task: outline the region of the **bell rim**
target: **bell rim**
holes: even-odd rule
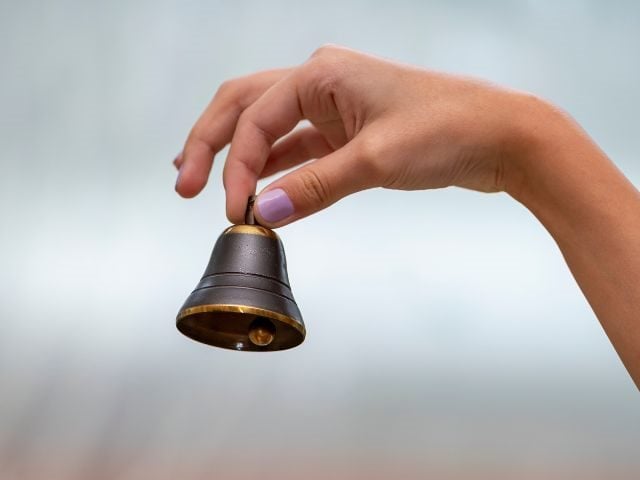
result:
[[[306,336],[306,328],[303,322],[281,313],[266,309],[247,305],[227,304],[206,304],[187,308],[179,312],[175,320],[179,324],[182,319],[195,314],[214,312],[227,312],[257,315],[272,319],[286,324],[298,331],[302,336],[303,340]]]
[[[279,238],[277,234],[272,230],[268,228],[258,225],[239,224],[228,227],[222,232],[222,235],[235,234],[243,234],[258,235],[278,240]]]

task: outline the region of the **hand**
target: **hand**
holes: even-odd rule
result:
[[[506,191],[532,211],[557,242],[571,270],[638,388],[640,383],[640,194],[574,121],[553,106],[530,95],[507,90],[481,82],[396,64],[342,48],[324,47],[298,68],[260,73],[223,84],[191,132],[183,152],[174,162],[181,171],[175,189],[185,197],[195,196],[205,185],[215,153],[232,142],[224,172],[228,218],[236,224],[242,221],[248,196],[254,193],[258,179],[315,159],[272,183],[258,196],[254,213],[260,224],[276,228],[321,210],[347,195],[367,188],[424,189],[454,185],[482,191]],[[292,131],[303,118],[312,126]]]
[[[454,185],[487,192],[518,188],[521,175],[519,161],[526,134],[518,121],[543,104],[532,96],[499,88],[489,84],[390,62],[340,47],[328,46],[317,50],[308,61],[296,68],[263,72],[224,83],[190,133],[182,153],[175,162],[180,171],[175,190],[186,198],[199,193],[206,184],[215,154],[231,142],[223,174],[227,203],[227,217],[234,223],[242,222],[248,196],[255,192],[257,180],[314,159],[268,186],[258,196],[254,213],[261,224],[273,227],[281,226],[325,208],[347,195],[367,188],[380,187],[406,190],[436,188]],[[305,118],[311,126],[293,130]]]

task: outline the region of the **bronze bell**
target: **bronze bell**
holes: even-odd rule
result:
[[[253,218],[253,197],[250,197],[244,225],[235,225],[224,230],[216,242],[208,265],[200,281],[181,308],[177,316],[177,327],[180,332],[197,341],[219,347],[243,351],[274,351],[292,348],[303,342],[306,332],[302,317],[290,288],[283,245],[275,231],[256,224]]]

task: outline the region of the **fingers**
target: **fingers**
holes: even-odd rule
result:
[[[237,124],[223,173],[223,178],[227,203],[227,216],[231,222],[238,223],[243,220],[248,197],[255,192],[257,180],[261,175],[273,145],[276,140],[290,132],[304,116],[301,110],[296,83],[297,79],[295,72],[286,76],[276,83],[248,108],[243,113]]]
[[[294,132],[290,134],[281,141],[274,145],[259,178],[264,178],[279,172],[298,165],[308,160],[320,158],[330,153],[334,150],[321,132],[314,127],[309,127]]]
[[[259,223],[271,227],[282,226],[326,208],[340,199],[352,193],[380,185],[380,175],[371,161],[362,155],[365,150],[361,148],[361,142],[354,140],[338,150],[324,157],[298,169],[279,179],[260,193],[256,201],[254,212]]]
[[[186,142],[182,153],[174,160],[174,164],[179,170],[179,174],[176,184],[176,191],[184,197],[192,197],[198,194],[206,184],[213,163],[214,155],[227,145],[231,141],[238,119],[244,110],[287,73],[288,69],[279,69],[260,73],[230,81],[223,84],[192,129]]]

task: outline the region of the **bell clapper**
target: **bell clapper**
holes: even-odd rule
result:
[[[255,346],[265,347],[272,343],[275,337],[276,330],[275,327],[271,321],[263,317],[258,316],[249,326],[248,338]]]
[[[256,197],[255,195],[250,195],[252,196],[249,196],[246,210],[245,215],[245,224],[250,225],[255,225],[256,223],[253,212],[253,209]]]

